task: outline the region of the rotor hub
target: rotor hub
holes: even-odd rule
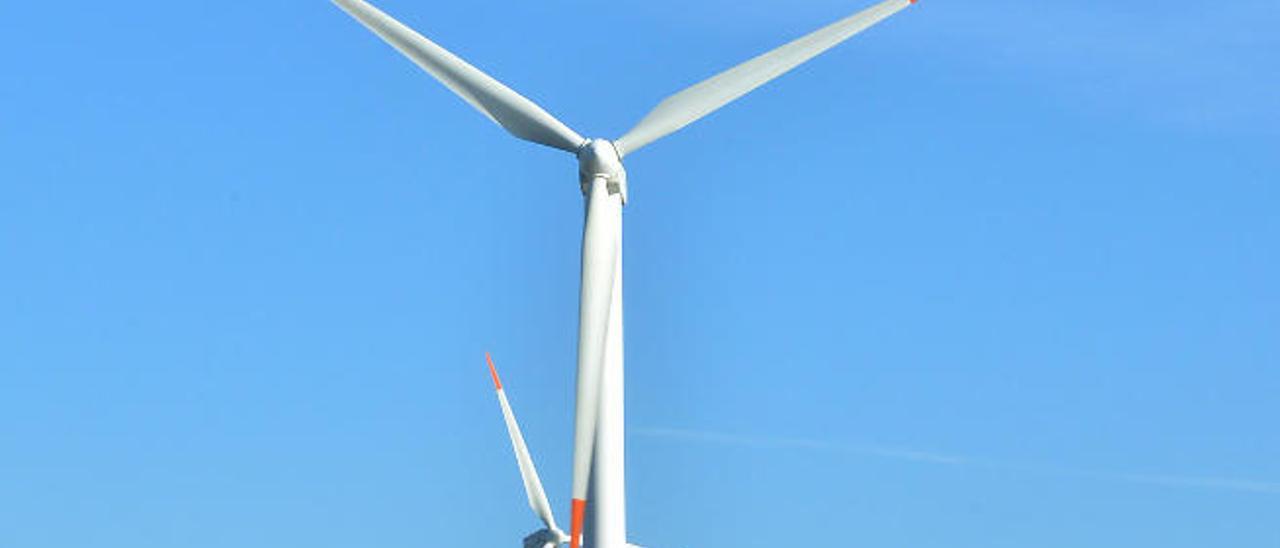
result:
[[[577,152],[581,188],[584,194],[588,192],[591,182],[597,178],[603,178],[606,182],[610,194],[620,194],[624,205],[627,200],[626,173],[618,150],[612,141],[597,138],[589,140],[580,147]]]

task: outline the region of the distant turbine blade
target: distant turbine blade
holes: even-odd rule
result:
[[[362,0],[333,0],[334,3],[413,61],[477,109],[516,137],[574,153],[584,141],[582,137],[534,103]]]
[[[629,154],[660,138],[676,131],[736,99],[912,4],[916,0],[886,0],[859,13],[825,27],[692,86],[662,101],[634,127],[616,142],[621,154]]]
[[[514,414],[506,397],[499,377],[490,354],[486,352],[485,356],[487,361],[519,468],[531,510],[543,521],[547,529],[564,538],[563,532],[556,525],[550,505]]]

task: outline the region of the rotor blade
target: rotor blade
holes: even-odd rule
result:
[[[486,352],[485,356],[494,382],[495,388],[525,488],[530,507],[546,526],[550,530],[562,536],[564,535],[556,525],[550,505],[514,414],[511,408],[490,354]]]
[[[634,127],[615,142],[621,154],[629,154],[658,139],[680,129],[853,36],[880,21],[912,4],[916,0],[886,0],[863,11],[818,30],[692,86],[662,101]]]
[[[571,548],[578,548],[581,538],[588,486],[594,455],[599,410],[602,372],[605,365],[608,334],[618,259],[621,224],[621,196],[608,192],[608,184],[604,178],[597,177],[591,184],[588,197],[587,214],[583,237],[578,358],[570,542]]]
[[[516,137],[574,153],[584,141],[582,137],[534,103],[366,2],[362,0],[333,0],[334,3],[417,64],[470,104]]]

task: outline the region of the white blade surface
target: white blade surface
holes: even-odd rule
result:
[[[341,8],[417,64],[477,109],[516,137],[574,153],[584,141],[582,137],[534,103],[362,0],[332,0]]]
[[[912,4],[915,0],[886,0],[863,11],[825,27],[692,86],[662,101],[631,130],[615,142],[621,154],[629,154],[658,139],[680,129],[829,49]]]
[[[550,505],[512,409],[511,408],[490,355],[486,352],[486,358],[495,386],[496,391],[524,485],[530,507],[549,530],[563,537],[563,533],[556,525]]]
[[[599,414],[602,371],[606,358],[609,326],[620,247],[621,215],[621,196],[608,193],[606,179],[596,178],[591,184],[584,231],[581,282],[579,338],[575,422],[570,547],[577,548],[580,538],[594,453]]]

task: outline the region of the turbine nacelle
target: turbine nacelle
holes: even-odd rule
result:
[[[569,538],[563,532],[544,528],[533,533],[527,536],[523,539],[523,548],[556,548],[568,542]]]
[[[619,151],[613,142],[606,139],[588,139],[577,151],[577,157],[579,161],[579,175],[582,192],[586,195],[592,181],[597,178],[605,179],[610,194],[620,194],[623,204],[627,202],[627,195],[626,174]]]

